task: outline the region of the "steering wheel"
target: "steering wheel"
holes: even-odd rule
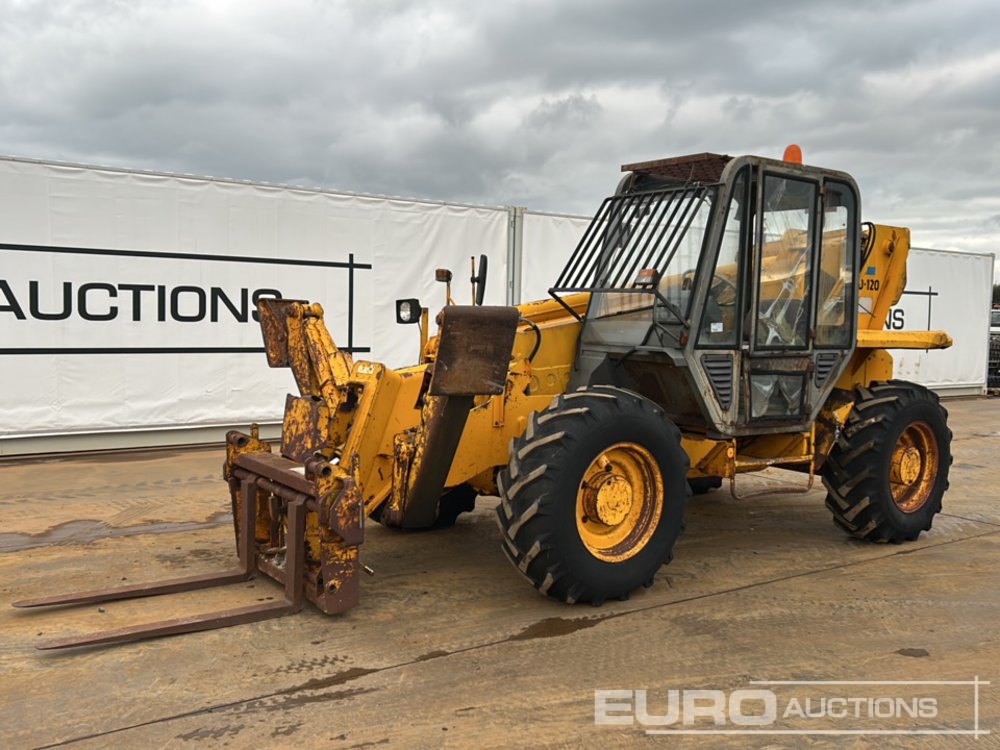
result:
[[[761,326],[766,333],[763,343],[766,346],[770,346],[776,342],[784,344],[791,338],[790,333],[790,328],[784,320],[774,313],[769,314],[761,312],[757,319],[758,326]]]

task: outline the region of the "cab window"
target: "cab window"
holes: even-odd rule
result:
[[[761,349],[804,349],[808,347],[811,288],[811,257],[814,244],[817,186],[815,182],[766,174],[763,187],[761,224],[757,260],[758,305],[756,323],[756,348]]]
[[[817,277],[817,297],[815,345],[822,348],[846,348],[850,346],[853,334],[853,319],[855,286],[853,282],[853,250],[858,221],[854,192],[845,184],[827,180],[825,193],[819,265]]]
[[[733,347],[738,341],[740,267],[741,263],[741,247],[745,246],[744,208],[746,203],[748,168],[744,168],[735,181],[727,212],[718,255],[708,283],[708,293],[702,315],[698,342],[700,347]]]

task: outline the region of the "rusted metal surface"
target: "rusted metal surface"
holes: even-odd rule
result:
[[[223,467],[223,476],[227,481],[232,478],[232,468],[235,464],[237,457],[241,455],[271,453],[271,445],[265,441],[259,439],[259,426],[255,423],[251,428],[251,433],[248,435],[237,430],[232,430],[227,433],[226,446],[226,462]],[[234,509],[234,513],[238,518],[238,514]]]
[[[223,477],[229,484],[234,525],[234,531],[238,554],[242,554],[240,547],[244,516],[243,511],[243,494],[240,478],[235,476],[234,469],[237,458],[244,455],[259,455],[270,454],[271,450],[270,444],[259,439],[259,427],[254,423],[250,435],[234,430],[227,432],[226,451],[226,461],[223,467]],[[254,539],[262,542],[268,539],[269,535],[267,510],[263,506],[267,498],[254,497],[255,511],[249,518],[249,524],[254,527]]]
[[[364,505],[356,477],[358,461],[355,456],[351,474],[341,480],[335,476],[329,463],[317,457],[305,464],[306,475],[316,484],[317,510],[320,524],[329,528],[348,546],[359,546],[363,541]]]
[[[227,436],[227,461],[223,474],[230,484],[234,508],[234,525],[237,530],[237,545],[240,561],[240,569],[221,573],[176,578],[149,584],[143,584],[52,596],[15,602],[15,607],[35,607],[103,602],[168,594],[201,589],[247,580],[256,570],[253,538],[249,529],[256,529],[257,501],[257,487],[253,482],[239,479],[232,469],[232,462],[244,451],[259,451],[270,450],[269,446],[258,439],[258,431],[255,424],[251,436],[233,431]],[[166,621],[88,635],[64,638],[42,643],[37,646],[40,650],[59,649],[80,646],[127,642],[160,635],[216,628],[235,623],[231,617],[239,616],[238,622],[249,622],[250,612],[245,608],[237,614],[232,611],[224,611],[176,621]],[[262,608],[253,608],[257,619],[277,615],[265,613]]]
[[[28,607],[83,603],[94,603],[188,591],[228,584],[248,579],[256,569],[256,560],[249,531],[256,511],[256,488],[252,481],[244,480],[241,487],[242,497],[250,499],[241,504],[242,515],[240,528],[244,530],[240,537],[239,549],[241,569],[217,574],[174,579],[158,583],[71,594],[15,603],[15,606]],[[277,609],[281,604],[265,607],[254,607],[220,611],[194,617],[176,619],[42,642],[35,647],[42,651],[84,646],[129,642],[158,636],[212,629],[281,615],[287,613]]]
[[[284,601],[248,606],[43,642],[37,648],[46,650],[129,642],[155,637],[219,628],[277,617],[298,611],[307,596],[325,613],[341,612],[357,603],[359,562],[357,547],[363,540],[363,505],[353,475],[346,478],[321,457],[310,458],[305,466],[265,451],[258,438],[233,431],[228,437],[229,456],[225,469],[237,514],[239,569],[216,574],[192,576],[153,583],[18,601],[14,606],[25,607],[93,603],[189,591],[247,580],[259,570],[284,584]],[[307,531],[310,517],[317,530],[318,553],[306,554],[312,544]]]
[[[258,301],[258,311],[268,364],[271,368],[290,367],[287,320],[291,307],[304,302],[294,300],[264,298]]]
[[[305,559],[305,505],[301,501],[288,505],[289,532],[293,541],[288,547],[283,574],[285,593],[284,601],[253,605],[203,614],[94,633],[90,635],[56,639],[38,645],[37,649],[45,651],[83,646],[95,646],[121,643],[221,628],[280,617],[298,612],[302,607],[303,583],[303,570]],[[256,569],[255,554],[249,549],[245,557],[246,572],[238,580],[246,580]],[[231,582],[228,578],[221,576],[207,585],[218,585]],[[247,534],[243,541],[248,545],[252,542]],[[251,511],[253,503],[248,503],[246,507]],[[176,590],[191,590],[189,587]]]
[[[165,580],[154,584],[139,584],[133,586],[103,589],[22,600],[13,602],[12,606],[19,608],[28,608],[76,604],[89,604],[176,593],[243,581],[249,577],[245,571],[235,570],[229,573],[198,575]]]
[[[328,464],[317,459],[306,467],[307,473],[317,484],[320,559],[319,578],[310,576],[310,582],[316,587],[307,587],[307,594],[317,607],[326,614],[340,613],[356,605],[360,598],[359,575],[360,566],[359,547],[364,540],[365,506],[357,478],[358,462],[354,456],[350,474],[342,480],[335,477]]]
[[[317,452],[325,452],[330,450],[330,427],[331,413],[326,403],[320,397],[295,397],[290,394],[286,396],[283,424],[281,454],[296,461],[304,462]]]
[[[289,395],[286,400],[283,424],[281,454],[302,462],[317,451],[331,458],[337,446],[344,441],[354,403],[350,387],[354,366],[351,356],[337,347],[323,322],[323,307],[305,301],[264,299],[259,306],[260,324],[270,366],[291,368],[301,397]]]
[[[237,475],[253,474],[259,477],[264,488],[275,494],[283,494],[291,490],[302,495],[311,495],[314,490],[313,486],[305,476],[301,464],[286,458],[272,454],[246,454],[238,457],[236,463]],[[267,480],[273,477],[280,477],[280,485]]]
[[[254,622],[294,613],[297,609],[285,603],[267,603],[206,614],[161,621],[160,622],[103,631],[87,636],[56,639],[44,642],[35,647],[39,650],[58,650],[78,647],[126,643],[153,638],[215,629]]]
[[[474,396],[435,396],[428,398],[422,430],[418,434],[405,488],[405,499],[401,506],[400,516],[390,520],[405,528],[424,528],[433,524],[437,513],[437,506],[474,400]]]
[[[343,387],[350,376],[353,365],[351,356],[336,346],[323,323],[323,310],[321,305],[301,300],[270,299],[264,298],[258,304],[259,318],[268,361],[270,367],[290,367],[302,396],[322,396],[333,412],[344,396]]]
[[[403,509],[407,496],[409,470],[411,466],[416,447],[416,431],[410,431],[396,435],[394,441],[392,487],[392,492],[389,499],[381,510],[379,520],[384,525],[395,527],[401,526],[403,514]]]
[[[335,614],[347,610],[359,601],[358,575],[360,570],[358,547],[364,540],[364,504],[358,487],[357,460],[352,460],[349,473],[319,456],[310,457],[304,465],[283,457],[266,454],[240,456],[234,471],[237,476],[251,479],[277,501],[277,512],[272,511],[270,535],[264,544],[258,544],[257,565],[267,575],[287,582],[287,573],[275,560],[295,546],[300,546],[308,553],[300,576],[305,596],[326,614]],[[290,523],[283,523],[282,504],[301,504],[307,511],[301,534],[293,534]]]
[[[306,339],[306,328],[303,323],[306,311],[303,305],[296,304],[289,307],[285,322],[287,329],[287,348],[289,365],[300,393],[305,396],[320,394],[317,375],[309,356],[309,348]]]
[[[433,373],[422,408],[419,429],[397,434],[393,441],[392,495],[381,511],[380,521],[387,525],[409,528],[425,528],[433,524],[437,516],[439,502],[476,395],[503,395],[508,380],[509,366],[519,318],[518,308],[449,306],[442,311],[438,350],[436,354]]]
[[[381,519],[384,524],[408,528],[424,528],[433,524],[437,516],[439,501],[476,395],[502,395],[507,384],[509,365],[519,318],[518,308],[449,306],[442,311],[440,343],[421,417],[421,428],[415,432],[397,436],[394,442],[393,495],[382,511]]]
[[[668,158],[644,162],[626,164],[621,167],[623,172],[637,172],[650,175],[662,179],[680,182],[704,182],[711,183],[718,182],[721,178],[724,167],[731,160],[729,156],[705,152],[686,156]]]
[[[440,342],[429,391],[432,396],[463,396],[501,394],[505,389],[507,371],[519,317],[517,307],[501,307],[448,306],[442,312]]]

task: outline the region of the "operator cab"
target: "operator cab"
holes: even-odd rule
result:
[[[683,428],[724,437],[808,429],[854,350],[857,333],[857,269],[861,236],[858,189],[852,178],[845,173],[752,156],[731,157],[708,153],[623,166],[626,173],[615,195],[605,200],[550,293],[558,300],[563,293],[591,292],[590,304],[583,321],[573,385],[613,384],[634,390],[657,402]]]

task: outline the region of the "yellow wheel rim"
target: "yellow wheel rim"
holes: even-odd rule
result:
[[[577,491],[576,516],[578,533],[588,551],[602,561],[616,563],[629,559],[640,552],[648,543],[659,523],[663,505],[663,479],[656,461],[646,449],[634,443],[618,443],[605,450],[594,459],[585,472]]]
[[[897,441],[891,457],[889,482],[894,504],[904,513],[913,513],[923,507],[931,497],[940,464],[940,454],[936,437],[928,424],[921,422],[914,422],[905,429]]]

